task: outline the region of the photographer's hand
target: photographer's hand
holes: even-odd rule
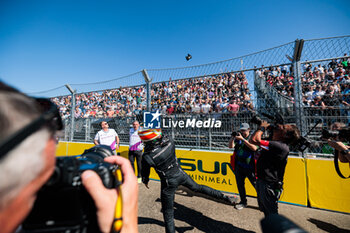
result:
[[[94,200],[97,210],[98,223],[102,232],[110,232],[114,219],[115,206],[117,201],[118,194],[116,189],[109,189],[105,188],[99,176],[93,171],[89,170],[84,172],[82,175],[82,180],[85,187]],[[120,165],[123,176],[122,193],[123,191],[123,226],[121,232],[138,232],[137,224],[138,190],[137,180],[129,161],[129,160],[119,156],[112,156],[105,159],[106,162]]]
[[[110,163],[119,165],[123,176],[123,182],[121,187],[123,195],[123,214],[122,212],[123,220],[123,226],[121,232],[124,233],[134,232],[138,232],[138,221],[137,223],[138,217],[138,187],[137,178],[131,165],[129,160],[124,158],[120,156],[112,156],[105,158],[105,161]]]
[[[243,135],[242,137],[241,133],[238,133],[236,137],[234,138],[237,140],[244,140]]]
[[[327,141],[329,145],[335,149],[336,150],[340,152],[345,151],[349,149],[349,147],[344,144],[343,143],[339,141],[336,141],[329,139]],[[339,153],[339,157],[338,157],[340,162],[345,162],[343,163],[350,162],[350,153],[345,154],[341,153]]]
[[[270,127],[270,124],[266,121],[262,121],[261,125],[259,126],[264,128],[266,129],[269,125]]]
[[[90,170],[83,172],[82,177],[83,184],[93,199],[95,203],[97,210],[98,223],[101,231],[105,233],[110,232],[113,223],[114,217],[114,210],[115,210],[114,206],[117,200],[117,193],[115,189],[109,189],[105,188],[99,176],[93,171]]]
[[[271,126],[270,125],[267,121],[261,121],[260,128],[257,129],[253,134],[250,140],[250,141],[253,145],[260,146],[260,144],[262,140],[261,138],[263,134],[267,127]]]
[[[234,138],[237,140],[239,140],[243,142],[250,150],[255,151],[257,150],[257,146],[252,143],[251,143],[246,139],[243,137],[241,133],[238,133],[236,137]]]

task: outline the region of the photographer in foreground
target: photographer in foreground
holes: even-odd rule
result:
[[[257,163],[257,183],[256,187],[257,193],[257,197],[260,210],[264,212],[265,216],[276,213],[278,213],[278,201],[283,190],[283,180],[289,152],[289,144],[295,143],[300,137],[300,132],[295,125],[285,124],[281,124],[271,125],[265,121],[261,120],[258,130],[254,132],[251,139],[254,144],[261,147],[260,154]],[[269,129],[272,134],[270,136],[271,140],[262,140],[262,136],[266,129]]]
[[[8,86],[0,81],[0,169],[0,220],[1,232],[21,232],[20,225],[29,213],[32,208],[36,198],[37,193],[50,177],[55,168],[56,139],[55,134],[56,131],[62,129],[62,123],[57,110],[49,100],[43,99],[34,99],[27,96]],[[101,232],[111,232],[114,216],[115,205],[119,194],[115,189],[106,189],[98,175],[92,171],[87,171],[82,174],[82,181],[86,189],[92,197],[95,203],[97,210],[98,222]],[[122,189],[124,195],[123,222],[122,232],[137,232],[137,195],[138,189],[135,176],[128,160],[114,156],[105,159],[106,161],[120,165],[124,178]]]

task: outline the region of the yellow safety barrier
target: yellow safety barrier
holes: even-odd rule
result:
[[[307,172],[308,188],[310,205],[313,207],[343,212],[350,213],[350,179],[343,179],[338,176],[336,172],[334,167],[334,163],[332,159],[307,159]],[[339,163],[339,166],[344,175],[348,176],[350,169],[349,164]]]
[[[289,157],[284,178],[284,189],[280,201],[303,206],[307,206],[309,200],[310,206],[312,207],[350,213],[350,179],[346,180],[340,178],[336,174],[332,160],[308,159],[297,157]],[[177,149],[176,151],[179,162],[184,171],[192,177],[197,183],[206,185],[221,191],[233,193],[238,193],[235,177],[229,164],[231,153],[225,152],[201,151],[195,150]],[[60,142],[56,152],[57,155],[78,155],[83,153],[85,149],[91,148],[94,144],[90,143]],[[247,195],[256,197],[256,191],[247,179],[246,186]],[[121,146],[118,151],[122,157],[128,158],[128,146]],[[160,180],[154,169],[151,169],[150,179]],[[340,169],[346,171],[350,170],[348,164],[340,164]]]

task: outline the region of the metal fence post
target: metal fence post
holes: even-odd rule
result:
[[[209,146],[209,150],[213,149],[211,148],[212,146],[212,131],[210,126],[208,130],[209,132],[208,131],[209,136],[208,134],[209,138],[208,139]],[[211,119],[210,117],[209,119]]]
[[[75,111],[75,105],[76,107],[75,98],[76,90],[73,90],[69,84],[67,84],[65,85],[67,89],[71,92],[72,96],[71,111],[71,121],[70,136],[69,141],[73,141],[74,135],[74,127],[75,121],[74,123],[75,117],[74,115]]]
[[[296,119],[296,123],[302,135],[307,131],[306,128],[306,123],[303,119],[305,118],[303,106],[302,101],[302,96],[301,69],[301,65],[300,60],[304,42],[304,40],[296,40],[295,43],[294,53],[293,60],[294,83],[294,94]]]
[[[151,85],[152,79],[149,78],[151,77],[149,77],[147,72],[145,68],[143,71],[142,69],[142,73],[144,77],[146,84],[147,97],[146,101],[147,105],[147,111],[150,111],[151,109]]]
[[[85,140],[87,143],[90,139],[91,127],[90,121],[90,118],[86,118],[85,121]]]
[[[64,127],[65,125],[64,130],[64,139],[65,141],[69,141],[69,135],[70,129],[68,129],[67,125],[68,127],[68,119],[64,119]]]

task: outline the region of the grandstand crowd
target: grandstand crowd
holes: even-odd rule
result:
[[[159,111],[164,115],[185,114],[229,113],[234,116],[239,112],[248,112],[254,109],[252,95],[249,90],[247,78],[245,72],[238,72],[181,80],[170,80],[165,82],[153,83],[151,87],[151,111]],[[302,101],[304,105],[312,110],[311,114],[327,114],[331,116],[341,115],[350,116],[350,58],[344,53],[345,58],[315,65],[306,62],[303,66],[302,80]],[[99,92],[93,92],[77,94],[74,118],[107,118],[121,116],[136,116],[146,110],[146,90],[144,86],[127,87]],[[294,102],[294,78],[289,65],[278,67],[265,67],[257,68],[255,74],[264,80],[283,96]],[[70,117],[71,96],[60,96],[52,99],[59,107],[63,119]]]
[[[213,113],[230,113],[235,116],[238,112],[243,112],[252,110],[253,106],[246,76],[243,71],[236,73],[228,73],[212,76],[190,79],[180,80],[156,83],[152,84],[151,89],[151,110],[155,111],[159,110],[162,114],[167,115],[183,113],[191,113],[195,114],[200,113],[204,114]],[[76,96],[75,118],[103,118],[121,116],[135,116],[140,114],[146,110],[146,91],[144,86],[138,86],[102,91],[104,92],[93,92],[78,94]],[[51,99],[59,106],[61,114],[64,119],[70,117],[71,96],[62,96]]]
[[[350,117],[350,59],[345,53],[343,58],[338,60],[333,60],[327,64],[328,63],[314,65],[311,63],[306,62],[303,66],[302,81],[302,100],[304,107],[308,107],[312,114],[332,116],[342,115]],[[281,67],[270,67],[268,68],[262,67],[256,70],[256,75],[264,80],[272,86],[283,96],[294,102],[294,78],[289,66],[286,65]]]

